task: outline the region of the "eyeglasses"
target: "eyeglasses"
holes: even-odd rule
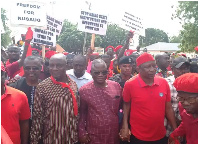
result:
[[[37,71],[41,69],[38,67],[24,67],[24,70],[29,71],[32,69],[32,71]]]
[[[184,103],[186,101],[190,104],[192,104],[196,102],[196,98],[198,97],[188,97],[190,98],[177,97],[177,100],[182,103]]]
[[[97,76],[101,74],[99,73],[102,73],[102,75],[107,75],[108,73],[108,71],[102,71],[104,72],[93,72],[95,76],[96,75]]]

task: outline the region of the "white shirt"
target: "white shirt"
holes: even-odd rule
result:
[[[75,81],[78,87],[79,90],[83,85],[84,85],[89,82],[93,80],[92,76],[87,72],[85,71],[84,75],[82,77],[78,78],[76,77],[74,73],[74,69],[69,69],[71,70],[67,70],[66,73],[73,81]]]

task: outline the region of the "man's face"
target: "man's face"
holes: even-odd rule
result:
[[[187,113],[192,114],[197,114],[198,112],[198,93],[190,93],[179,91],[178,90],[178,94],[177,96],[183,107],[186,111]]]
[[[57,81],[61,81],[64,76],[66,76],[67,65],[65,60],[57,58],[51,58],[49,62],[49,70],[52,77],[53,75],[54,79],[56,79]]]
[[[73,59],[67,59],[67,70],[73,69]]]
[[[147,79],[153,79],[156,73],[156,65],[155,61],[151,61],[144,63],[140,65],[138,69],[141,76]]]
[[[102,58],[102,59],[106,64],[108,69],[110,66],[110,62],[111,62],[110,58]]]
[[[115,55],[114,54],[114,52],[112,48],[108,48],[107,54],[111,56]]]
[[[170,60],[169,62],[170,59],[168,55],[166,54],[162,55],[159,59],[159,65],[165,68],[167,68],[169,66]]]
[[[26,60],[24,63],[24,67],[23,65],[24,71],[24,75],[26,78],[26,79],[34,81],[37,81],[39,78],[42,66],[41,67],[41,62],[39,60],[35,59],[36,60]]]
[[[127,76],[131,76],[132,72],[132,64],[122,64],[120,65],[119,66],[119,67],[121,71],[121,73]]]
[[[189,65],[184,63],[180,68],[178,68],[172,67],[172,71],[174,72],[175,79],[176,78],[186,73],[189,73],[190,71],[190,66]]]
[[[105,83],[105,81],[107,78],[108,71],[107,70],[107,66],[106,68],[105,64],[99,63],[97,63],[93,69],[92,67],[91,74],[92,76],[94,81],[97,83],[101,84]]]
[[[75,58],[73,61],[73,66],[74,72],[76,76],[80,76],[80,77],[84,75],[86,68],[86,61],[82,60],[84,59],[79,58]]]
[[[9,48],[8,51],[8,55],[9,59],[15,61],[19,60],[20,56],[20,49],[18,48]]]

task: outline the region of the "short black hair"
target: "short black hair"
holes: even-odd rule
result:
[[[81,60],[85,61],[86,64],[86,57],[80,54],[79,55],[75,55],[73,59],[73,60],[78,59],[83,59]]]
[[[38,56],[32,56],[34,55],[30,56],[29,56],[25,58],[24,63],[24,65],[27,60],[33,60],[31,61],[35,60],[38,60],[41,64],[42,66],[43,63],[43,59],[42,58]]]
[[[110,56],[105,54],[104,54],[100,56],[101,60],[103,58],[110,58]]]
[[[68,54],[67,56],[66,54],[66,59],[73,59],[75,55],[73,54]]]

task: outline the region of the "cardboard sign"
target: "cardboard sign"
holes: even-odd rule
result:
[[[32,42],[35,43],[36,43],[49,46],[56,46],[56,36],[59,36],[62,28],[63,22],[64,21],[58,20],[48,15],[46,16],[47,20],[47,28],[46,30],[40,29],[35,28],[34,31],[33,38]]]
[[[44,4],[39,2],[31,1],[12,1],[11,6],[11,15],[10,19],[11,21],[11,25],[21,25],[33,27],[42,27],[46,28],[46,9]]]
[[[107,25],[108,16],[107,15],[103,15],[98,13],[94,13],[90,11],[87,11],[81,10],[80,17],[78,25],[78,30],[85,32],[91,33],[93,34],[106,35]]]
[[[127,12],[125,12],[122,17],[122,21],[121,22],[120,27],[129,31],[131,30],[136,32],[135,33],[140,35],[145,36],[145,30],[144,28],[142,19],[134,15]]]

